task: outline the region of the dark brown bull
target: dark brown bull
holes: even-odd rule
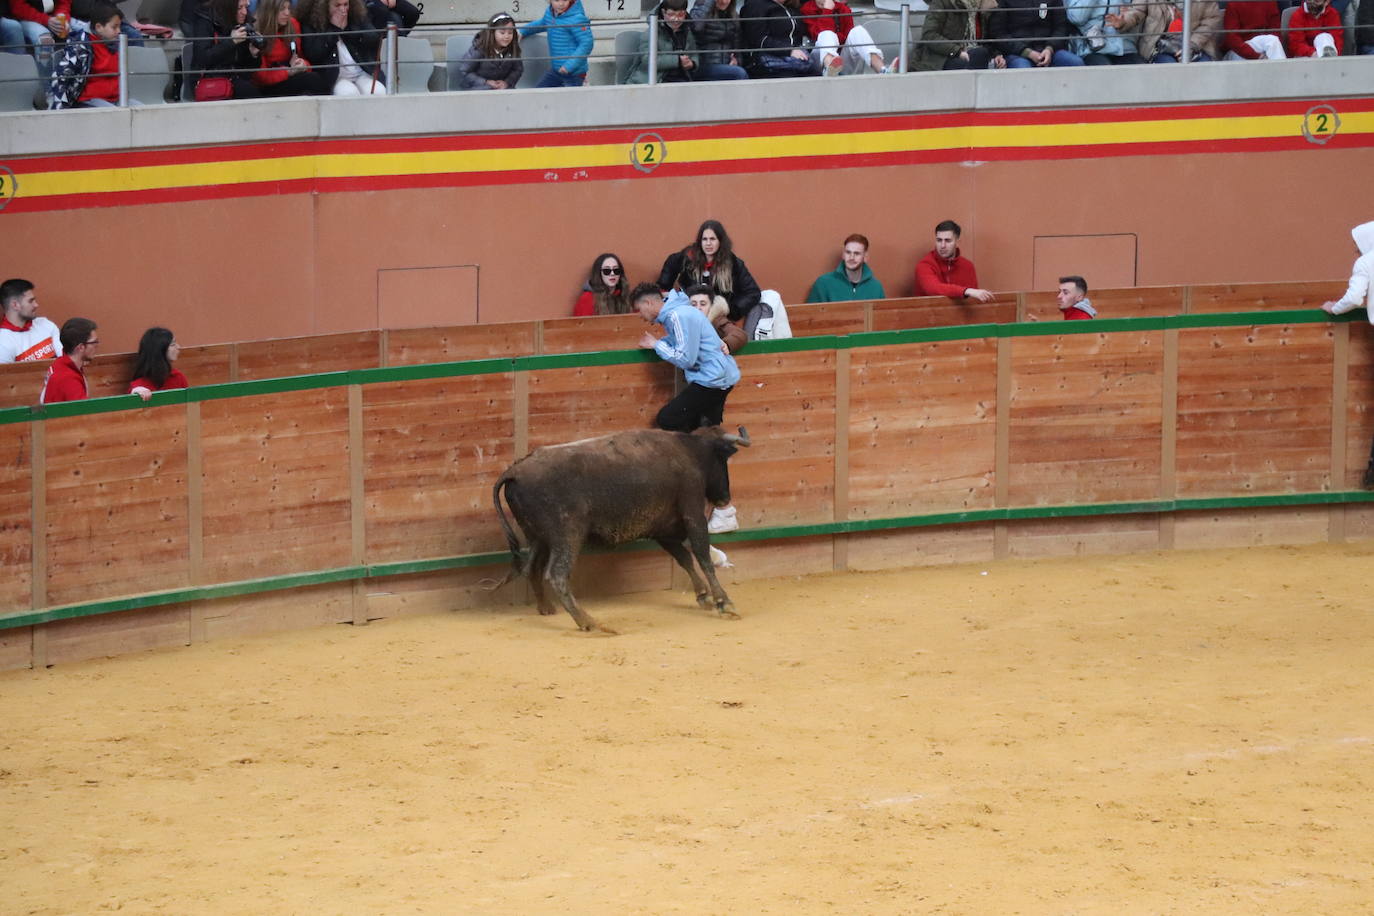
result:
[[[538,449],[506,469],[493,487],[493,501],[512,553],[512,569],[495,588],[522,574],[527,576],[542,615],[556,612],[544,589],[546,583],[582,630],[605,630],[579,607],[568,584],[577,556],[584,544],[611,546],[647,537],[662,546],[690,576],[700,606],[737,620],[733,605],[718,582],[710,557],[704,503],[725,506],[731,501],[727,461],[740,447],[751,445],[747,433],[741,426],[738,437],[714,426],[687,433],[652,430],[629,431]],[[501,490],[529,546],[522,549],[501,503]],[[705,578],[705,582],[693,564],[694,557]]]

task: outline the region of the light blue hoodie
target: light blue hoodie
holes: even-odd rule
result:
[[[708,318],[690,303],[688,297],[681,290],[672,290],[655,321],[665,328],[666,336],[655,344],[654,352],[663,359],[684,370],[686,381],[708,388],[727,389],[737,384],[741,376],[735,359],[721,350],[721,340]]]
[[[590,27],[590,21],[583,8],[581,0],[575,0],[562,15],[555,15],[550,4],[542,16],[519,30],[521,38],[547,31],[551,58],[550,69],[555,72],[562,68],[569,74],[585,74],[588,69],[587,55],[591,52],[594,42],[594,36]]]

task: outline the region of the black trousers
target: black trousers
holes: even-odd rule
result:
[[[690,432],[702,426],[713,426],[722,424],[725,400],[732,388],[722,389],[710,388],[690,382],[684,389],[661,409],[656,418],[656,425],[663,430]]]

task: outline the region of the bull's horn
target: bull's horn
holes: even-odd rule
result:
[[[749,447],[752,443],[746,429],[740,425],[738,435],[726,433],[722,437],[724,441],[744,447]]]

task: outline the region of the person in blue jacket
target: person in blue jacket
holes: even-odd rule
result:
[[[706,315],[691,304],[688,296],[680,290],[672,290],[665,296],[653,282],[636,286],[631,295],[634,308],[645,321],[662,325],[666,335],[660,339],[648,330],[643,333],[638,344],[641,348],[653,350],[659,357],[683,370],[687,385],[658,412],[655,423],[662,430],[689,432],[703,426],[716,426],[722,423],[725,400],[741,377],[739,368]],[[735,506],[714,508],[707,529],[712,533],[721,533],[738,529]]]
[[[536,88],[570,87],[583,85],[587,76],[588,60],[594,41],[589,19],[582,6],[581,0],[549,0],[549,7],[540,18],[520,29],[520,36],[524,38],[547,31],[551,58],[549,71],[536,83]]]

